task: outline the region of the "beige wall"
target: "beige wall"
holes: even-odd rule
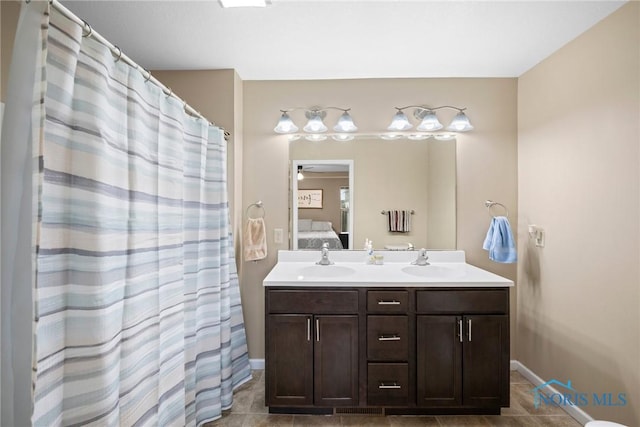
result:
[[[570,380],[578,392],[627,392],[627,407],[583,407],[594,417],[621,422],[630,426],[640,426],[640,141],[640,4],[631,2],[520,77],[518,88],[518,177],[520,236],[519,242],[517,351],[515,357],[544,379]],[[536,249],[526,237],[524,229],[532,222],[546,229],[546,247]]]
[[[431,141],[428,145],[427,189],[427,213],[426,217],[427,227],[427,247],[434,249],[447,249],[456,248],[456,166],[456,144],[452,141]]]
[[[385,128],[395,111],[393,107],[412,104],[455,105],[468,107],[468,113],[476,129],[471,133],[460,135],[457,142],[457,247],[466,251],[468,262],[515,280],[516,265],[497,264],[488,260],[487,254],[481,247],[490,219],[483,202],[489,198],[508,205],[513,221],[513,226],[517,228],[517,156],[516,79],[378,79],[299,81],[244,81],[244,132],[243,197],[244,203],[259,199],[265,202],[269,255],[264,261],[244,263],[241,281],[250,354],[251,358],[264,358],[264,293],[261,282],[275,264],[277,249],[287,249],[288,244],[274,245],[272,237],[274,228],[288,229],[289,213],[289,144],[286,137],[273,132],[281,108],[297,106],[329,105],[351,107],[354,119],[362,131],[379,131]],[[515,306],[512,304],[512,321],[515,326]]]

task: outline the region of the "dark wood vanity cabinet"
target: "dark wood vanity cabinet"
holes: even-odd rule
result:
[[[371,288],[266,288],[266,403],[271,412],[300,412],[319,413],[371,411],[388,414],[471,413],[497,413],[509,403],[509,288],[466,288],[462,289],[418,288],[385,289]]]
[[[304,407],[309,406],[329,407],[358,405],[358,304],[357,291],[320,291],[285,290],[281,291],[267,291],[266,367],[267,401],[268,406]]]
[[[509,405],[509,322],[508,311],[509,301],[507,289],[493,290],[438,290],[418,291],[417,296],[416,336],[417,340],[416,356],[417,362],[417,405],[428,407],[461,407],[496,408]]]
[[[268,388],[267,392],[270,404],[293,406],[305,406],[313,404],[313,345],[311,327],[313,316],[296,314],[277,314],[268,316],[268,340],[269,364],[267,372],[268,378]]]
[[[442,316],[418,315],[417,320],[417,406],[436,407],[465,406],[476,407],[493,407],[508,406],[508,387],[509,359],[502,354],[508,354],[508,346],[505,350],[505,334],[508,334],[508,317],[504,315]]]

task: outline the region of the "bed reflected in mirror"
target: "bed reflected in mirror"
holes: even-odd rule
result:
[[[291,169],[297,173],[292,173],[292,224],[297,224],[297,227],[292,227],[292,249],[297,250],[320,250],[325,242],[331,250],[350,249],[353,245],[352,226],[353,210],[352,192],[353,180],[353,160],[332,160],[328,161],[316,160],[293,160]]]

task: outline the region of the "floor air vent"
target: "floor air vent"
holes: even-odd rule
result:
[[[335,408],[335,414],[346,415],[383,415],[383,408],[368,408],[355,407],[351,408]]]

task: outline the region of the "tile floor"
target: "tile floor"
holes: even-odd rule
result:
[[[223,412],[223,417],[204,426],[213,427],[222,426],[226,427],[319,426],[435,426],[449,427],[466,426],[551,427],[577,427],[581,425],[558,407],[545,406],[535,409],[533,405],[533,397],[530,391],[533,385],[517,372],[511,371],[511,407],[503,409],[501,416],[382,416],[332,415],[328,416],[318,415],[282,415],[268,414],[268,409],[264,406],[265,388],[263,371],[253,371],[253,379],[235,391],[233,409]]]

